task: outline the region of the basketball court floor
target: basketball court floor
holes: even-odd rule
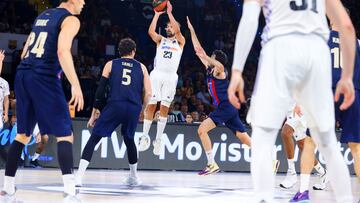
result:
[[[253,195],[252,190],[251,178],[249,173],[233,173],[225,172],[203,177],[199,176],[194,172],[156,171],[139,171],[139,176],[143,183],[141,187],[128,187],[123,184],[123,180],[127,175],[129,171],[121,170],[88,170],[85,176],[84,185],[80,190],[78,197],[84,203],[111,203],[115,202],[138,203],[160,203],[164,202],[173,203],[206,203],[218,203],[223,202],[230,203],[234,202],[241,203],[251,203]],[[17,187],[17,202],[30,203],[52,203],[63,202],[62,185],[61,175],[59,170],[51,169],[43,169],[37,170],[23,169],[18,171],[16,179]],[[329,186],[326,191],[311,191],[311,202],[328,203],[335,202]],[[296,193],[298,186],[293,189],[286,190],[276,187],[276,200],[280,203],[286,203]],[[360,197],[360,189],[356,182],[356,178],[352,176],[352,181],[353,191],[357,201]],[[284,177],[284,174],[278,174],[276,178],[277,186]],[[5,170],[1,170],[0,174],[2,178]],[[314,175],[312,182],[317,178]]]

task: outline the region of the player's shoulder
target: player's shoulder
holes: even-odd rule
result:
[[[80,26],[80,21],[77,17],[73,15],[70,15],[66,17],[65,18],[62,23],[62,27],[65,26],[77,28],[81,27]]]
[[[0,77],[0,83],[3,87],[3,85],[8,85],[8,83],[4,78]]]

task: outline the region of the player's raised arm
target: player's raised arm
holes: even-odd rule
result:
[[[200,42],[197,37],[195,30],[188,16],[187,17],[187,23],[189,31],[190,31],[192,43],[195,51],[198,50],[199,50],[203,49]],[[210,65],[207,60],[203,59],[205,58],[203,57],[198,56],[202,63],[204,64],[205,68],[206,68]],[[206,53],[205,54],[206,56]]]
[[[30,35],[29,35],[26,42],[24,46],[20,57],[21,57],[21,61],[22,60],[25,58],[26,54],[27,52],[28,54],[28,48],[30,41]]]
[[[247,58],[255,38],[257,29],[258,27],[260,11],[261,11],[261,4],[260,0],[245,0],[243,6],[243,13],[238,27],[236,39],[235,43],[234,58],[232,69],[232,75],[230,84],[228,90],[228,94],[230,102],[237,108],[240,108],[240,102],[245,102],[245,97],[243,92],[244,84],[242,77],[242,72]],[[237,98],[236,93],[239,93]]]
[[[353,74],[355,59],[355,45],[356,40],[354,27],[345,9],[342,4],[339,0],[327,0],[326,3],[327,14],[331,22],[337,25],[339,33],[340,39],[340,48],[342,52],[343,61],[341,78],[337,85],[335,96],[335,100],[338,101],[340,96],[340,94],[344,94],[344,100],[340,107],[341,111],[347,109],[353,102],[355,98],[354,93],[353,78]]]
[[[143,70],[144,80],[144,90],[145,92],[144,97],[144,101],[143,106],[146,106],[150,100],[151,96],[152,96],[152,92],[150,78],[147,70],[145,66],[146,65],[141,64],[142,72]]]
[[[174,30],[175,36],[182,48],[184,47],[186,41],[184,36],[182,35],[179,24],[174,17],[172,13],[173,8],[169,0],[167,3],[167,12],[169,19],[170,23]]]
[[[74,38],[78,32],[80,27],[80,22],[77,17],[72,16],[68,16],[63,22],[61,26],[61,30],[59,34],[58,41],[58,56],[60,64],[67,78],[72,86],[72,97],[70,103],[74,102],[74,106],[77,107],[78,112],[83,109],[84,103],[83,96],[79,81],[75,71],[75,69],[71,52],[71,48],[72,44]]]
[[[156,32],[156,28],[158,20],[161,14],[165,13],[163,12],[158,12],[154,10],[155,13],[151,23],[149,27],[148,33],[151,38],[157,45],[161,42],[162,36]]]

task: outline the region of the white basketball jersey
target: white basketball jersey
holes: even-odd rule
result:
[[[295,33],[302,34],[315,34],[319,35],[324,38],[325,41],[327,41],[329,37],[329,30],[326,17],[326,11],[325,0],[264,0],[263,11],[265,17],[266,25],[263,31],[262,38],[263,45],[274,37]]]
[[[169,73],[176,73],[178,69],[183,51],[179,44],[177,40],[175,39],[162,38],[161,42],[160,43],[157,48],[156,55],[154,62],[154,70]]]

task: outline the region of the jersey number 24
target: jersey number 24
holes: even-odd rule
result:
[[[47,32],[40,32],[38,36],[33,32],[31,32],[29,36],[29,43],[28,47],[31,47],[34,43],[35,41],[35,45],[32,48],[32,49],[27,51],[27,53],[25,57],[26,59],[29,55],[29,51],[30,51],[30,53],[36,54],[36,57],[40,59],[45,52],[44,46],[47,38],[48,34]]]

